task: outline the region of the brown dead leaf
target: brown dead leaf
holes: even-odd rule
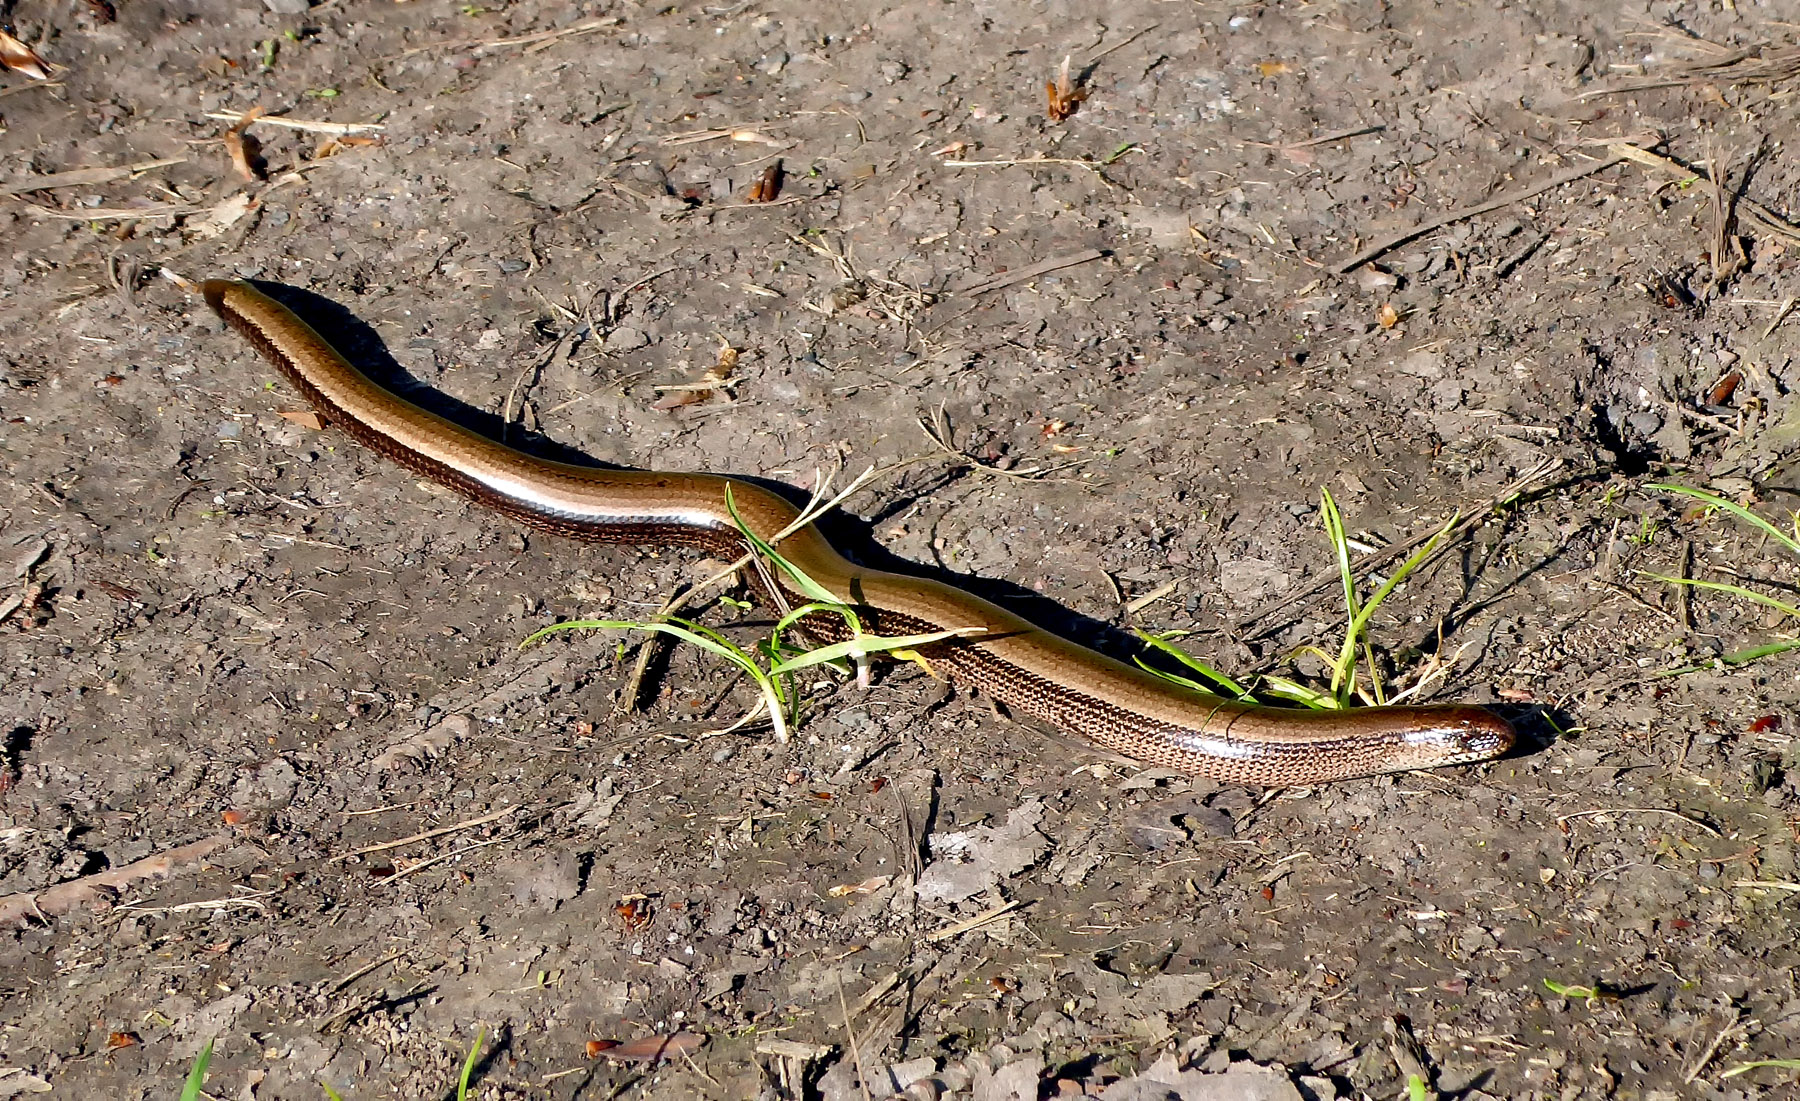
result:
[[[279,416],[292,422],[315,431],[322,430],[327,422],[317,413],[310,410],[301,410],[297,411],[280,411]]]
[[[779,195],[784,178],[782,162],[778,159],[768,166],[749,190],[747,201],[751,203],[764,203],[773,202]]]
[[[621,1062],[655,1063],[687,1055],[700,1049],[706,1043],[707,1037],[702,1034],[684,1031],[665,1035],[649,1035],[620,1043],[601,1052],[608,1059]]]
[[[0,30],[0,66],[18,71],[33,79],[40,80],[50,80],[49,65],[26,44],[4,30]]]
[[[1073,82],[1070,75],[1071,57],[1065,54],[1056,78],[1046,83],[1047,113],[1052,122],[1063,122],[1075,113],[1079,105],[1087,96],[1087,90]]]
[[[1383,303],[1378,311],[1377,320],[1383,330],[1394,328],[1402,318],[1400,311],[1391,303]]]
[[[349,149],[384,145],[384,138],[378,135],[362,135],[346,134],[326,137],[314,151],[313,160],[319,160],[336,155]]]
[[[252,136],[246,133],[246,128],[265,112],[258,104],[242,114],[236,123],[229,127],[223,136],[223,140],[235,170],[245,182],[253,182],[262,178],[260,159],[260,143]]]
[[[141,1043],[141,1039],[135,1032],[125,1031],[110,1032],[106,1045],[109,1050],[115,1050],[127,1047],[136,1046]]]
[[[635,931],[644,927],[652,919],[653,911],[650,899],[641,893],[626,896],[614,906],[615,913],[628,931]]]

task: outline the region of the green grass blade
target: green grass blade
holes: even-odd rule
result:
[[[1376,660],[1374,648],[1365,634],[1361,641],[1363,652],[1364,667],[1367,672],[1370,684],[1370,695],[1376,705],[1382,705],[1387,702],[1378,664]],[[1372,608],[1376,605],[1373,600],[1364,608]]]
[[[198,1101],[213,1051],[213,1041],[209,1040],[197,1056],[184,1083],[180,1096],[180,1101]]]
[[[1739,585],[1693,579],[1677,578],[1659,574],[1645,572],[1640,575],[1675,585],[1682,585],[1730,593],[1781,611],[1786,615],[1800,619],[1800,607],[1788,603]]]
[[[1756,661],[1777,654],[1800,649],[1800,640],[1783,640],[1721,655],[1720,660],[1728,665],[1740,665]]]
[[[1312,710],[1339,710],[1346,704],[1333,694],[1304,686],[1287,678],[1271,675],[1261,678],[1263,694],[1299,703]]]
[[[1135,659],[1140,668],[1158,678],[1181,686],[1204,696],[1221,696],[1218,687],[1226,688],[1229,698],[1237,702],[1254,702],[1257,694],[1288,700],[1315,710],[1330,710],[1340,708],[1340,703],[1329,694],[1303,686],[1291,680],[1276,676],[1260,676],[1256,690],[1244,687],[1232,678],[1165,640],[1139,630],[1137,636],[1157,650],[1168,655],[1212,682],[1208,684],[1149,665],[1141,657]]]
[[[320,1085],[327,1095],[329,1101],[343,1101],[342,1096],[326,1083],[321,1080]]]
[[[770,670],[771,674],[779,675],[827,662],[865,657],[869,655],[904,649],[911,649],[985,630],[981,628],[962,628],[923,634],[904,636],[861,636],[805,651],[796,657],[776,663]]]
[[[614,620],[575,620],[551,625],[533,633],[520,644],[522,649],[553,633],[569,630],[605,629],[618,630],[635,630],[653,633],[663,633],[700,647],[742,666],[754,667],[755,663],[747,653],[710,627],[677,617],[670,617],[667,622],[649,622]]]
[[[699,636],[691,641],[703,646],[710,642],[719,649],[708,648],[717,653],[721,652],[738,662],[748,659],[748,654],[716,629],[693,620],[675,616],[666,616],[659,620],[640,625],[641,629],[668,633],[681,638],[684,632]]]
[[[1104,159],[1099,162],[1102,167],[1111,166],[1129,153],[1139,148],[1139,143],[1131,140],[1122,144]]]
[[[1363,630],[1375,609],[1417,568],[1426,560],[1461,519],[1460,511],[1452,515],[1424,545],[1397,568],[1384,584],[1380,586],[1361,609],[1356,627],[1359,633]]]
[[[1793,1070],[1800,1070],[1800,1058],[1782,1058],[1761,1060],[1734,1065],[1720,1074],[1721,1079],[1731,1078],[1761,1068],[1771,1068]]]
[[[1196,693],[1207,695],[1218,695],[1214,689],[1193,679],[1152,666],[1139,657],[1134,656],[1134,660],[1138,667],[1161,680],[1180,686]]]
[[[775,564],[809,600],[821,603],[842,604],[841,600],[779,554],[774,547],[752,530],[743,520],[736,507],[730,482],[725,485],[725,495],[727,508],[734,522],[756,553]]]
[[[1794,554],[1800,555],[1800,540],[1786,533],[1758,514],[1736,503],[1712,493],[1690,487],[1667,483],[1651,483],[1646,488],[1680,494],[1702,502],[1712,507],[1722,509],[1759,528],[1783,544]],[[1800,518],[1796,519],[1796,528],[1800,531]]]
[[[1234,698],[1246,698],[1251,694],[1232,678],[1163,638],[1138,629],[1134,634],[1153,649],[1172,658],[1187,668],[1206,678],[1215,685],[1224,687]],[[1215,690],[1194,680],[1157,669],[1137,658],[1137,664],[1151,674],[1208,695],[1218,694]]]
[[[484,1025],[479,1031],[464,1063],[459,1077],[456,1096],[458,1101],[466,1101],[471,1078],[476,1067],[485,1040],[486,1030]]]
[[[842,617],[854,635],[861,635],[863,628],[860,619],[851,606],[833,600],[808,603],[787,613],[777,622],[772,631],[772,637],[780,638],[799,621],[809,615],[816,614],[836,614]]]
[[[553,624],[533,632],[521,642],[519,648],[522,650],[557,632],[573,630],[584,630],[608,628],[621,629],[628,627],[636,627],[637,623],[627,623],[623,621],[601,620],[572,620]]]
[[[1586,999],[1595,998],[1598,994],[1598,989],[1593,985],[1566,984],[1545,977],[1542,984],[1549,990],[1556,995],[1569,999],[1579,998]]]
[[[1373,697],[1377,703],[1385,703],[1385,696],[1372,648],[1366,638],[1367,627],[1375,611],[1410,574],[1426,561],[1460,520],[1460,512],[1456,512],[1412,555],[1406,559],[1361,607],[1356,613],[1351,629],[1352,636],[1361,642],[1371,683]],[[1341,693],[1340,700],[1348,702]]]
[[[1355,689],[1355,657],[1360,631],[1358,602],[1348,540],[1339,510],[1328,488],[1321,487],[1321,521],[1338,567],[1343,588],[1347,618],[1346,634],[1338,657],[1330,663],[1332,675],[1331,692],[1340,702],[1349,700]]]

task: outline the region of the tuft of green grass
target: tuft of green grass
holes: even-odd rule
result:
[[[1407,559],[1365,600],[1359,600],[1351,559],[1351,550],[1340,512],[1328,489],[1321,489],[1322,520],[1338,566],[1344,591],[1347,621],[1343,642],[1335,659],[1321,652],[1332,672],[1331,693],[1338,707],[1347,706],[1357,695],[1357,651],[1361,649],[1368,672],[1372,702],[1382,704],[1387,702],[1372,647],[1367,638],[1367,627],[1375,611],[1413,571],[1427,560],[1460,519],[1460,512],[1455,513],[1411,556]]]
[[[180,1101],[199,1101],[208,1066],[213,1052],[213,1041],[209,1040],[195,1058],[180,1094]]]
[[[737,666],[759,688],[759,706],[732,728],[767,712],[777,741],[785,744],[799,718],[799,695],[792,684],[793,673],[822,664],[850,663],[865,682],[870,658],[880,655],[926,663],[917,650],[933,643],[981,632],[982,628],[972,627],[903,636],[868,635],[855,607],[844,603],[751,529],[738,512],[729,483],[725,490],[727,509],[752,551],[748,558],[779,571],[809,602],[785,613],[766,636],[746,650],[715,629],[689,619],[667,615],[655,621],[609,620],[578,620],[555,624],[532,633],[520,644],[523,649],[558,631],[597,629],[631,630],[663,634],[696,646]],[[819,647],[801,647],[790,644],[785,636],[801,621],[813,615],[840,615],[849,633],[848,638]],[[778,539],[812,522],[860,484],[860,478],[843,494],[822,506],[818,497]]]
[[[1682,495],[1706,505],[1709,509],[1724,511],[1773,538],[1800,559],[1800,511],[1790,517],[1794,533],[1789,534],[1757,513],[1723,497],[1697,488],[1670,483],[1651,483],[1647,488]],[[1675,577],[1644,571],[1641,575],[1673,585],[1724,592],[1778,611],[1800,630],[1800,606],[1739,584]],[[1722,655],[1719,660],[1728,665],[1741,665],[1766,657],[1800,648],[1800,638],[1777,640]]]
[[[1342,581],[1347,622],[1343,642],[1334,655],[1314,646],[1303,647],[1292,656],[1310,653],[1322,660],[1331,674],[1329,690],[1319,690],[1280,676],[1260,677],[1255,692],[1288,700],[1319,711],[1351,707],[1359,698],[1380,705],[1388,702],[1371,642],[1368,638],[1368,626],[1376,610],[1415,569],[1428,559],[1461,518],[1455,513],[1415,552],[1366,598],[1359,596],[1352,561],[1352,548],[1339,510],[1328,489],[1321,488],[1321,521]],[[1159,637],[1138,633],[1152,648],[1175,659],[1237,700],[1250,700],[1253,691]],[[1139,659],[1137,663],[1151,673],[1198,691],[1216,694],[1218,690],[1189,678],[1156,669]],[[1368,691],[1359,687],[1358,660],[1359,651],[1367,670]]]

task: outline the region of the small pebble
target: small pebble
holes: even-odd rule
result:
[[[639,329],[629,326],[622,326],[611,331],[607,336],[605,343],[607,351],[616,353],[633,351],[644,347],[650,343],[648,336]]]

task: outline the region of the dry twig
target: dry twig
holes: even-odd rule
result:
[[[1487,201],[1441,214],[1411,228],[1382,239],[1348,259],[1334,266],[1334,270],[1342,275],[1396,248],[1443,226],[1503,208],[1592,175],[1628,158],[1620,145],[1609,146],[1609,155],[1601,159],[1563,171],[1541,182],[1507,192]]]
[[[197,864],[235,841],[231,833],[221,833],[123,866],[59,884],[39,892],[29,892],[0,897],[0,929],[20,927],[67,913],[84,906],[92,907],[102,905],[120,891],[142,880],[167,878],[177,870]]]
[[[1054,271],[1102,259],[1108,255],[1106,250],[1095,248],[1054,257],[1015,269],[982,278],[955,289],[951,293],[961,296],[970,297],[1031,280]],[[970,164],[984,162],[944,162]]]
[[[448,826],[421,832],[391,841],[366,846],[331,858],[331,863],[338,863],[369,853],[388,850],[491,823],[513,814],[521,808],[517,805],[510,805],[495,812]]]
[[[1747,197],[1740,197],[1735,202],[1739,224],[1751,226],[1800,246],[1800,228]],[[1638,147],[1619,143],[1608,147],[1621,157],[1647,167],[1652,167],[1685,178],[1692,178],[1710,194],[1722,191],[1717,183],[1703,174],[1674,160],[1653,153]]]
[[[386,128],[383,124],[369,123],[337,123],[318,120],[295,119],[284,116],[274,116],[263,114],[253,119],[253,126],[273,126],[300,131],[340,136],[382,131]],[[244,117],[243,113],[229,112],[207,112],[205,118],[236,123]]]
[[[1586,99],[1662,88],[1711,84],[1773,84],[1800,76],[1800,45],[1774,46],[1768,42],[1735,49],[1701,39],[1680,38],[1683,45],[1711,53],[1709,58],[1681,63],[1667,76],[1586,92],[1578,98]]]
[[[0,186],[0,195],[12,195],[67,186],[89,186],[121,179],[132,178],[154,169],[185,163],[185,156],[148,160],[123,165],[82,168],[32,177],[10,184]]]

